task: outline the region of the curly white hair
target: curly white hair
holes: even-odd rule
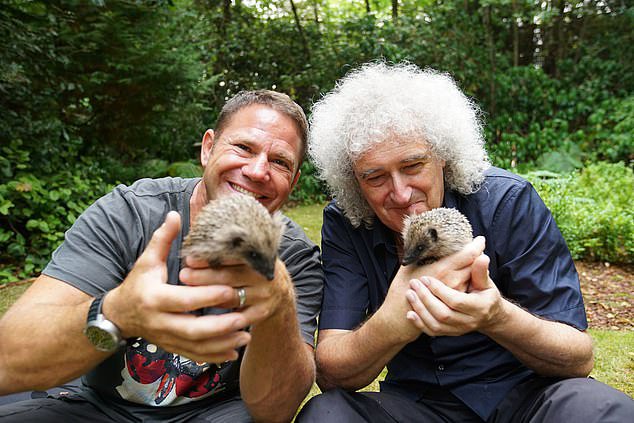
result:
[[[479,108],[462,93],[450,76],[431,69],[422,70],[415,65],[407,63],[389,65],[383,62],[375,62],[366,64],[348,74],[337,83],[336,87],[313,106],[310,124],[308,154],[317,168],[319,177],[327,182],[331,193],[350,221],[356,228],[363,222],[370,227],[376,216],[362,195],[353,171],[353,162],[361,155],[377,144],[387,141],[414,139],[424,139],[430,146],[432,154],[440,160],[445,160],[444,181],[447,187],[465,195],[477,191],[484,178],[483,172],[491,165],[485,149]]]

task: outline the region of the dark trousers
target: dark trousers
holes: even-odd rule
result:
[[[48,391],[34,391],[0,397],[0,422],[5,423],[55,423],[78,422],[102,423],[125,422],[192,422],[245,423],[253,421],[244,403],[239,396],[228,397],[216,403],[202,407],[192,403],[181,406],[169,407],[154,407],[135,405],[122,406],[106,401],[101,401],[93,395],[87,395],[81,386],[81,382],[77,380],[72,384],[52,389]]]
[[[352,423],[370,422],[383,423],[406,422],[444,423],[451,422],[521,423],[525,422],[544,423],[548,422],[557,423],[567,422],[578,423],[607,422],[621,423],[634,421],[634,400],[625,394],[591,378],[579,378],[560,380],[541,378],[534,378],[515,387],[486,420],[476,414],[453,395],[445,391],[440,394],[427,395],[416,401],[394,392],[348,392],[336,389],[314,397],[306,404],[297,417],[296,423],[314,423],[341,422]]]

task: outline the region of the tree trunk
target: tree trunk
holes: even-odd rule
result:
[[[395,23],[398,19],[398,0],[392,0],[392,18]]]
[[[305,55],[306,60],[310,62],[310,54],[307,41],[297,11],[296,7],[293,0],[289,0],[292,10],[294,17],[295,22],[303,47]]]
[[[489,77],[489,84],[490,112],[491,116],[494,116],[496,112],[496,93],[495,76],[496,70],[495,53],[495,45],[493,35],[491,5],[485,7],[483,19],[484,21],[489,60],[490,64]]]
[[[519,14],[517,12],[517,0],[512,0],[512,26],[513,48],[513,66],[515,67],[519,66],[519,30],[517,20]]]
[[[371,11],[370,3],[369,0],[365,0],[366,12],[369,14]]]

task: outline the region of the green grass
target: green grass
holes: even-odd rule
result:
[[[591,375],[597,379],[624,392],[630,396],[634,396],[634,333],[626,331],[615,331],[594,329],[588,330],[595,342],[595,367]],[[303,227],[308,236],[319,245],[321,238],[320,232],[322,217],[323,204],[299,206],[284,211],[285,213]],[[6,310],[27,288],[28,284],[10,286],[0,290],[0,317]],[[363,390],[379,390],[378,382],[385,377],[385,369],[380,376]],[[320,392],[317,386],[313,386],[309,397]]]
[[[615,331],[599,329],[590,329],[589,332],[594,340],[595,362],[595,366],[591,376],[634,397],[634,332],[628,331]]]

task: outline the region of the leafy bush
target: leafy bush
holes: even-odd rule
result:
[[[318,179],[315,175],[315,169],[313,164],[309,160],[305,160],[302,164],[301,169],[301,174],[298,183],[292,192],[289,201],[293,203],[305,204],[310,203],[322,202],[326,200],[326,191],[325,183]]]
[[[622,163],[599,162],[588,166],[584,169],[563,175],[547,172],[534,172],[523,175],[531,181],[551,211],[563,235],[574,258],[623,263],[634,263],[634,212],[631,206],[631,196],[634,183],[634,174],[631,168]]]
[[[4,147],[0,151],[0,264],[2,268],[0,272],[0,280],[13,280],[17,278],[24,278],[40,271],[49,259],[51,252],[63,241],[64,233],[74,222],[77,217],[88,205],[111,189],[103,180],[93,161],[87,158],[81,159],[72,164],[61,167],[54,173],[37,173],[39,170],[30,165],[30,155],[21,145],[20,141],[14,141],[10,146]]]

